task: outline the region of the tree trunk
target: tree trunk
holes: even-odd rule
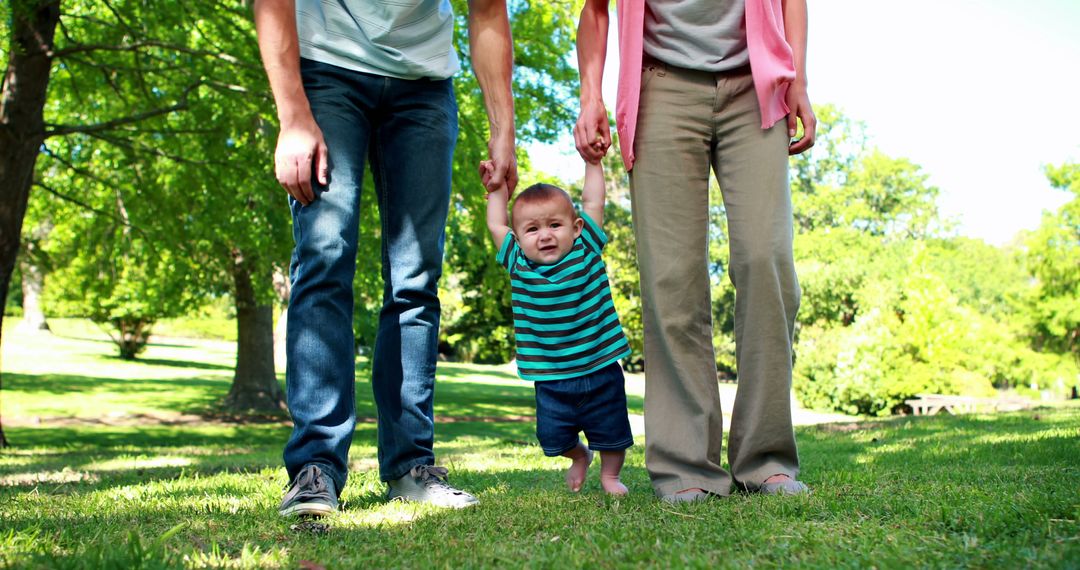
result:
[[[113,337],[110,331],[110,336],[119,349],[119,356],[125,360],[134,360],[147,347],[155,320],[137,317],[115,318],[108,323],[117,330],[117,335]]]
[[[50,72],[55,30],[60,18],[60,0],[9,0],[11,31],[7,65],[0,92],[0,307],[6,306],[11,277],[19,250],[19,239],[33,178],[35,161],[45,135],[43,113]],[[0,426],[0,447],[8,445]],[[2,330],[3,311],[0,311],[0,330]]]
[[[237,410],[249,410],[272,411],[283,409],[283,395],[275,373],[273,346],[273,309],[270,303],[259,304],[252,281],[251,267],[240,253],[236,253],[233,271],[238,332],[237,362],[233,383],[225,402],[225,408]]]
[[[51,331],[40,303],[40,298],[44,288],[44,271],[31,261],[24,259],[20,264],[22,276],[23,312],[23,319],[19,324],[17,330],[22,333],[35,333],[45,331]]]

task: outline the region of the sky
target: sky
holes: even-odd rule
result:
[[[833,103],[846,115],[865,124],[870,143],[891,156],[907,158],[921,167],[940,191],[938,203],[941,214],[957,223],[956,233],[1000,245],[1010,242],[1020,230],[1037,228],[1044,210],[1056,210],[1070,195],[1050,187],[1042,168],[1080,158],[1080,0],[910,0],[902,3],[879,0],[808,0],[809,24],[807,66],[810,99],[815,104]],[[584,167],[567,169],[568,158],[576,157],[571,137],[553,145],[527,147],[535,167],[573,181],[581,176]],[[618,54],[613,43],[609,45],[603,92],[610,111],[614,108]],[[610,41],[615,39],[613,8]]]

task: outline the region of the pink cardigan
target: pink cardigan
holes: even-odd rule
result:
[[[746,26],[751,69],[762,117],[762,128],[768,128],[789,113],[785,100],[788,85],[795,77],[792,50],[786,41],[781,0],[746,0]],[[643,43],[644,0],[618,0],[618,11],[620,66],[616,106],[616,122],[620,139],[621,151],[627,171],[631,169],[634,161],[633,146],[639,105]]]

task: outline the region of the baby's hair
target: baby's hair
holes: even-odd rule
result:
[[[565,200],[567,205],[571,211],[575,211],[572,199],[568,193],[560,187],[545,183],[537,183],[530,186],[518,194],[511,209],[511,226],[512,224],[513,212],[516,208],[518,204],[530,204],[541,203],[560,199]]]

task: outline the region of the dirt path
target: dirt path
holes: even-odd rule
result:
[[[820,412],[804,409],[793,396],[793,402],[792,417],[794,425],[813,425],[827,423],[855,422],[860,421],[859,417],[840,414]],[[730,418],[738,384],[730,383],[720,383],[720,390],[721,405],[725,430],[730,428]],[[645,378],[643,374],[637,374],[625,373],[627,393],[644,396]],[[642,415],[630,414],[632,432],[636,436],[644,434],[644,419]]]

